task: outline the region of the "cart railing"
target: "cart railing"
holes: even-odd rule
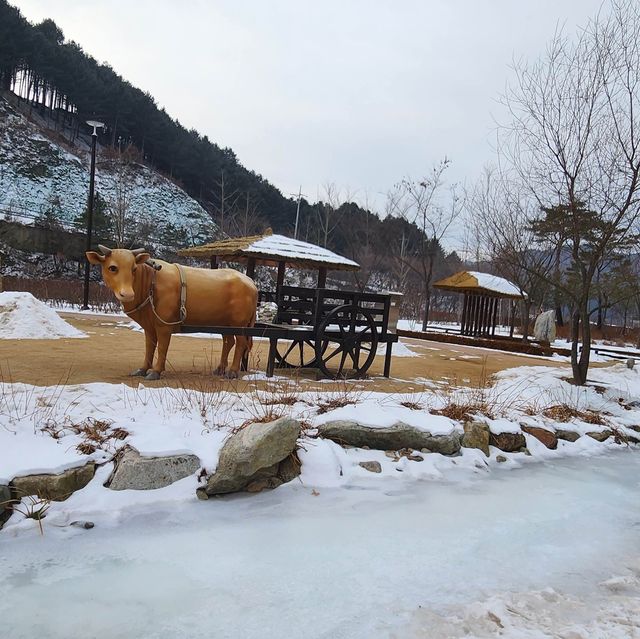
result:
[[[373,319],[377,332],[380,337],[386,336],[388,328],[390,305],[391,301],[388,295],[373,293],[325,289],[282,286],[278,292],[277,299],[278,310],[275,323],[319,326],[329,314],[333,314],[332,321],[336,326],[349,327],[353,326],[357,327],[367,325],[367,320],[363,317],[356,317],[351,313],[334,312],[341,307],[353,306],[365,310]]]

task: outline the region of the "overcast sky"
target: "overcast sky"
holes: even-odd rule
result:
[[[572,33],[600,8],[602,0],[327,0],[312,2],[297,0],[11,0],[31,22],[50,17],[99,62],[106,62],[131,83],[151,93],[160,105],[187,127],[196,129],[220,145],[231,147],[245,166],[261,174],[289,195],[300,187],[312,201],[323,184],[331,181],[379,204],[385,192],[404,176],[418,177],[445,155],[452,159],[451,179],[472,182],[491,158],[494,120],[501,116],[497,99],[509,77],[513,57],[536,58],[544,49],[559,23]]]

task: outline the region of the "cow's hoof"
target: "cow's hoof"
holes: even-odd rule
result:
[[[233,370],[229,370],[224,373],[224,377],[227,379],[237,379],[238,377],[238,372]]]
[[[146,374],[145,379],[147,381],[156,381],[160,379],[161,375],[156,371],[153,370]]]
[[[130,373],[129,375],[133,377],[142,377],[146,376],[147,372],[147,369],[139,368]]]
[[[213,375],[219,376],[223,376],[225,375],[225,371],[226,369],[219,366],[213,371]]]

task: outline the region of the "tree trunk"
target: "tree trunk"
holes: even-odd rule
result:
[[[527,297],[523,302],[521,308],[523,309],[521,326],[522,324],[522,338],[524,342],[528,341],[530,324],[530,309],[532,304],[531,300]]]
[[[573,310],[572,314],[571,335],[572,339],[571,356],[571,361],[574,383],[578,385],[583,385],[586,383],[590,359],[591,335],[588,308],[588,300],[581,300],[578,306]],[[578,345],[582,336],[582,347],[578,355]]]
[[[428,321],[430,312],[430,292],[429,287],[426,287],[425,292],[425,300],[424,313],[422,327],[423,332],[427,330]]]

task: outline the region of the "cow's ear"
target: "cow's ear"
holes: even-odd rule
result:
[[[149,257],[151,257],[149,253],[142,253],[135,256],[135,260],[137,264],[140,264],[145,262],[151,258]]]
[[[104,262],[106,258],[105,256],[98,253],[94,251],[87,251],[85,254],[88,261],[92,264],[100,264]]]

